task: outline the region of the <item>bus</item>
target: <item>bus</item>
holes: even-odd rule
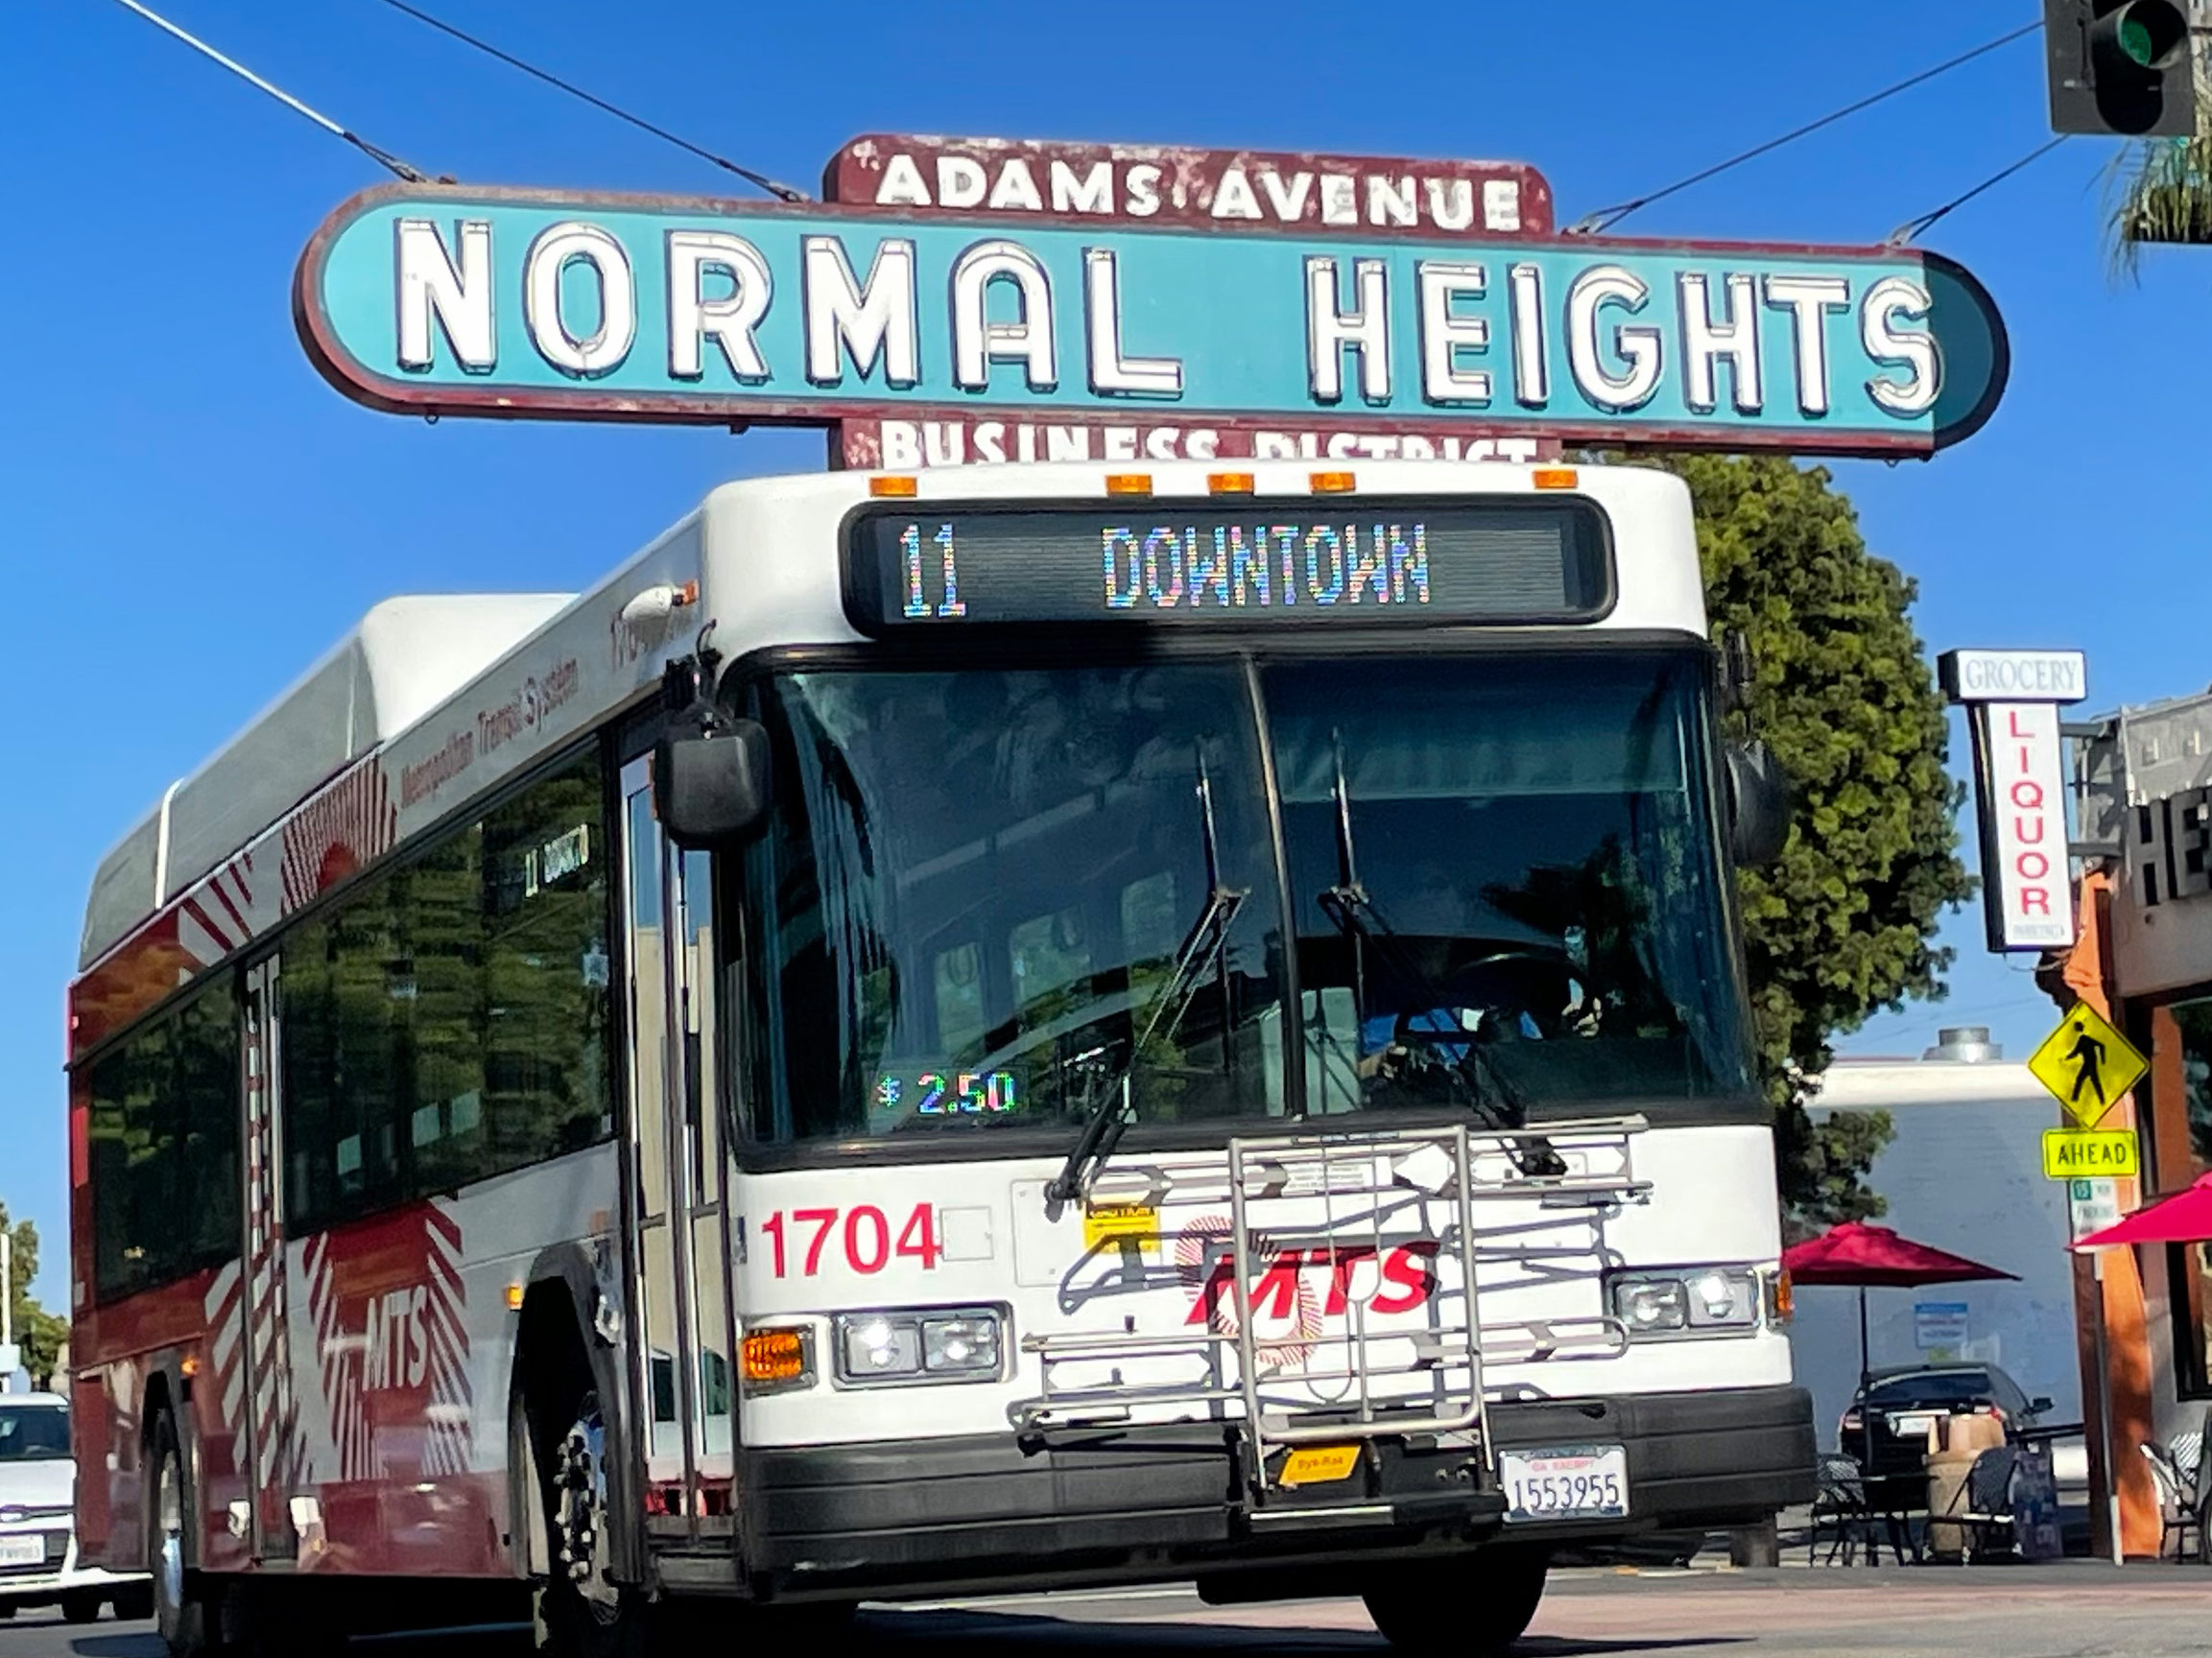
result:
[[[78,1529],[86,1561],[152,1576],[161,1633],[180,1658],[237,1644],[271,1617],[300,1630],[524,1597],[550,1650],[635,1652],[657,1630],[832,1619],[862,1602],[1178,1581],[1216,1603],[1356,1594],[1397,1646],[1502,1653],[1534,1616],[1554,1552],[1664,1531],[1755,1525],[1812,1495],[1812,1414],[1791,1369],[1770,1113],[1754,1073],[1732,869],[1772,844],[1777,793],[1728,712],[1742,673],[1709,642],[1687,488],[1654,468],[1369,461],[1041,464],[732,482],[588,593],[393,598],[132,828],[96,870],[68,1013]]]

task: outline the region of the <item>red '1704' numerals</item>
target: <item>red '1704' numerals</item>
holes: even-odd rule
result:
[[[801,1208],[789,1212],[773,1211],[760,1223],[760,1231],[770,1244],[773,1277],[792,1276],[795,1257],[797,1276],[816,1276],[821,1270],[824,1253],[833,1236],[841,1238],[844,1267],[851,1271],[865,1275],[881,1271],[894,1256],[917,1259],[924,1268],[934,1268],[940,1252],[930,1204],[916,1204],[894,1239],[885,1212],[874,1206]]]

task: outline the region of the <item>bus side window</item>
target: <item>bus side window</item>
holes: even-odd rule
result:
[[[238,1254],[241,1244],[239,1193],[239,1025],[230,980],[222,976],[168,1014],[117,1044],[91,1066],[89,1149],[93,1164],[95,1287],[102,1299],[112,1299],[168,1282]]]

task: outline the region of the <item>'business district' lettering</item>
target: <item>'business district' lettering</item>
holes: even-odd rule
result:
[[[1626,415],[1651,403],[1676,361],[1683,404],[1701,415],[1721,410],[1724,367],[1730,410],[1753,417],[1785,401],[1806,418],[1829,414],[1836,391],[1829,320],[1849,317],[1866,361],[1856,369],[1872,407],[1902,421],[1927,414],[1941,389],[1942,355],[1928,323],[1933,302],[1926,284],[1902,273],[1779,272],[1677,270],[1666,295],[1623,263],[1601,259],[1565,277],[1532,259],[1417,258],[1408,295],[1384,258],[1291,250],[1302,268],[1307,383],[1316,405],[1400,402],[1395,346],[1403,327],[1417,337],[1418,399],[1438,409],[1547,411],[1554,402],[1555,336],[1561,336],[1574,391],[1595,411]],[[803,236],[797,276],[806,382],[819,391],[845,390],[849,378],[905,391],[922,386],[921,263],[914,238],[877,238],[862,277],[842,234]],[[744,388],[767,388],[776,377],[758,336],[779,295],[773,264],[753,241],[726,230],[672,227],[664,232],[666,375],[680,387],[726,377]],[[538,231],[521,262],[520,296],[528,342],[548,366],[580,382],[613,374],[641,345],[636,263],[619,236],[585,220],[566,220]],[[1043,258],[1017,240],[989,236],[965,247],[944,274],[950,327],[949,389],[973,394],[992,390],[996,366],[1014,366],[1030,392],[1058,391],[1064,376],[1058,311],[1065,303]],[[440,346],[466,376],[499,372],[492,221],[465,217],[451,226],[412,215],[394,220],[397,369],[417,376],[439,369]],[[1090,246],[1082,250],[1080,306],[1083,380],[1097,397],[1175,403],[1186,395],[1184,358],[1124,349],[1121,252]],[[1764,342],[1776,329],[1786,332],[1792,385],[1770,388]],[[585,272],[591,297],[580,301],[570,272]]]

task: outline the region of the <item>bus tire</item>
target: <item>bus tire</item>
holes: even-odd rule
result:
[[[145,1557],[151,1574],[152,1613],[159,1635],[175,1658],[211,1658],[216,1645],[210,1639],[208,1608],[188,1559],[187,1527],[192,1505],[186,1469],[173,1415],[165,1406],[155,1418],[147,1457],[153,1473],[150,1496],[144,1506],[146,1536]]]
[[[113,1602],[116,1617],[120,1621],[137,1621],[151,1619],[155,1614],[155,1594],[151,1581],[141,1584],[133,1584],[116,1592]]]
[[[1541,1599],[1549,1566],[1549,1551],[1539,1547],[1506,1545],[1485,1549],[1469,1559],[1408,1565],[1370,1581],[1361,1596],[1374,1623],[1395,1651],[1417,1654],[1453,1654],[1457,1658],[1505,1658],[1534,1619]]]
[[[607,1571],[613,1555],[608,1479],[610,1450],[596,1389],[587,1389],[577,1402],[571,1420],[549,1444],[542,1480],[550,1557],[546,1576],[534,1591],[534,1621],[537,1648],[552,1658],[644,1658],[649,1643],[650,1604],[632,1588],[612,1582]],[[545,1435],[533,1432],[534,1443],[548,1444]]]

